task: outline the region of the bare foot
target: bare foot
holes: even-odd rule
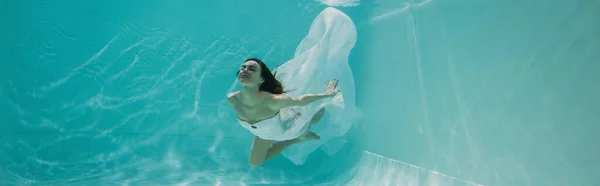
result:
[[[298,138],[300,141],[304,141],[319,140],[320,138],[320,136],[319,136],[313,132],[309,132],[304,135]]]

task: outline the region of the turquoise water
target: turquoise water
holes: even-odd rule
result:
[[[330,156],[321,151],[314,151],[303,165],[297,166],[280,155],[259,168],[250,168],[247,160],[252,136],[236,123],[232,110],[224,103],[224,94],[236,89],[234,76],[237,66],[248,56],[261,57],[271,68],[291,58],[297,45],[306,34],[312,21],[328,5],[312,0],[286,1],[275,0],[255,1],[108,1],[96,2],[64,1],[9,1],[0,1],[0,20],[3,26],[0,36],[0,116],[1,122],[0,185],[478,185],[600,185],[600,170],[598,141],[600,100],[599,71],[600,51],[600,3],[593,1],[475,1],[471,0],[427,1],[348,1],[352,6],[336,6],[354,21],[358,34],[357,43],[350,55],[350,64],[354,73],[358,106],[363,110],[361,121],[348,133],[342,150]]]

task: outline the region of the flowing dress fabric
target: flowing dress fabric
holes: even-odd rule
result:
[[[295,109],[291,108],[284,108],[275,116],[271,118],[263,120],[255,124],[251,124],[245,121],[238,118],[239,123],[255,135],[263,139],[270,140],[282,141],[289,140],[297,138],[303,134],[308,131],[310,125],[305,122],[300,122],[298,121],[302,113]]]
[[[310,130],[319,135],[322,139],[292,145],[282,152],[284,156],[299,166],[304,163],[308,155],[319,148],[330,155],[336,153],[343,145],[343,140],[335,140],[344,136],[354,123],[358,114],[358,110],[355,106],[355,89],[353,76],[348,61],[349,54],[355,44],[357,35],[354,23],[347,15],[334,8],[325,8],[314,20],[307,35],[297,47],[294,58],[284,63],[276,69],[276,78],[281,81],[285,89],[290,91],[287,95],[294,97],[314,93],[324,93],[326,82],[333,79],[339,79],[337,88],[342,92],[336,96],[320,100],[306,106],[288,108],[294,112],[285,111],[281,113],[294,113],[286,116],[281,115],[282,120],[289,121],[289,117],[293,117],[293,125],[285,129],[286,138],[297,137],[306,132],[313,115],[323,108],[327,111],[319,123],[310,126]]]

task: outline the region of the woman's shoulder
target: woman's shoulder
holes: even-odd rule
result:
[[[234,103],[237,99],[240,94],[240,91],[235,91],[237,92],[232,92],[227,94],[227,99],[229,103]]]
[[[227,94],[227,98],[231,98],[236,96],[240,94],[241,91],[234,91],[236,92],[231,92]]]

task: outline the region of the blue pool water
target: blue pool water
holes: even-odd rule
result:
[[[0,127],[0,185],[496,185],[505,186],[528,185],[600,185],[599,141],[600,81],[600,2],[584,0],[565,1],[385,0],[368,1],[344,0],[183,1],[23,1],[0,1]],[[337,153],[330,155],[321,150],[314,151],[302,165],[296,165],[280,155],[258,168],[251,168],[247,161],[252,135],[236,123],[235,116],[224,100],[226,93],[237,89],[234,73],[242,60],[250,56],[263,58],[269,66],[274,67],[292,58],[298,44],[306,35],[314,18],[328,6],[333,6],[348,15],[356,25],[357,41],[348,59],[355,78],[357,106],[362,110],[361,118],[340,142],[344,144]]]

